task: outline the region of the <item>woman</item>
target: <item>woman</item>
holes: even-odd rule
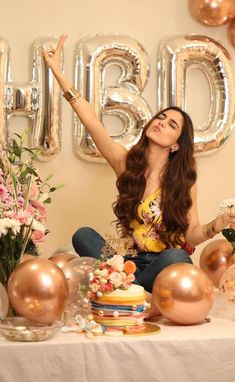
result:
[[[62,35],[59,40],[56,50],[52,52],[43,51],[44,57],[61,87],[65,97],[70,103],[80,120],[86,127],[100,152],[116,173],[119,196],[113,206],[117,219],[117,225],[121,230],[122,236],[132,236],[137,252],[137,256],[131,259],[137,264],[136,278],[135,282],[143,286],[147,292],[151,292],[154,279],[161,270],[171,264],[179,262],[192,263],[190,255],[194,247],[217,234],[228,225],[235,225],[235,208],[228,209],[208,224],[203,225],[199,223],[196,198],[196,178],[195,161],[193,155],[193,127],[190,117],[178,107],[170,107],[156,114],[147,124],[138,143],[132,147],[129,152],[121,145],[113,141],[96,116],[89,103],[79,95],[61,71],[59,65],[59,59],[66,36]],[[80,256],[90,256],[98,258],[105,241],[100,235],[90,228],[81,228],[73,235],[73,244]],[[126,261],[131,256],[125,256]]]

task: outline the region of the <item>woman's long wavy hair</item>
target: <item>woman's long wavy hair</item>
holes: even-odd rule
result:
[[[179,150],[169,154],[169,159],[163,171],[161,179],[161,197],[160,206],[162,213],[162,220],[160,228],[156,226],[156,230],[159,237],[166,245],[167,248],[176,246],[174,245],[182,243],[181,237],[186,233],[188,226],[187,214],[192,204],[190,193],[191,188],[196,180],[196,168],[194,156],[194,141],[193,124],[188,114],[177,107],[169,107],[156,114],[145,126],[139,142],[131,148],[127,155],[126,168],[124,172],[119,176],[116,183],[119,194],[117,200],[113,205],[114,212],[117,217],[116,224],[118,229],[120,229],[123,236],[130,235],[132,232],[130,225],[133,219],[141,220],[138,216],[137,212],[138,206],[143,197],[146,186],[146,179],[148,138],[146,136],[146,132],[151,123],[158,115],[163,113],[168,110],[174,110],[180,112],[184,120],[182,132],[178,140],[179,146]]]

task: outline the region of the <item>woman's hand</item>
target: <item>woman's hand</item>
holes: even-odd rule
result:
[[[60,71],[60,60],[61,54],[63,47],[65,41],[67,37],[66,35],[61,35],[58,41],[57,46],[55,50],[43,50],[42,54],[43,54],[45,61],[48,67],[55,73],[59,71]]]
[[[225,227],[222,228],[225,228],[227,226],[231,227],[229,228],[235,229],[235,206],[230,206],[232,207],[227,207],[221,216],[223,217],[223,222],[224,220]]]

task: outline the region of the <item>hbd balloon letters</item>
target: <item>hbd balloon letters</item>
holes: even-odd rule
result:
[[[152,114],[147,101],[143,98],[142,93],[149,77],[149,60],[146,52],[142,45],[133,38],[116,34],[114,35],[98,35],[80,40],[76,47],[75,70],[75,86],[79,91],[91,104],[114,140],[120,143],[128,149],[137,142],[143,127]],[[234,123],[234,79],[232,71],[230,55],[223,45],[215,40],[205,36],[188,35],[184,36],[169,36],[162,39],[158,47],[157,64],[157,109],[173,105],[185,108],[186,100],[186,84],[188,70],[192,68],[200,69],[206,76],[210,89],[210,108],[207,120],[204,125],[195,127],[195,148],[198,153],[205,152],[210,152],[218,148],[230,134]],[[0,38],[0,139],[4,141],[8,129],[9,119],[14,116],[28,116],[32,121],[31,137],[30,147],[40,147],[42,151],[41,160],[51,159],[61,151],[62,130],[61,111],[61,93],[58,85],[51,72],[46,66],[41,52],[43,48],[54,49],[58,40],[47,37],[36,40],[33,44],[32,79],[26,84],[13,82],[10,76],[10,52],[8,44],[4,39]],[[79,157],[89,161],[102,162],[102,158],[90,136],[81,122],[74,118],[74,132],[73,136],[75,153]],[[122,126],[113,132],[109,125],[110,117],[120,121]],[[110,83],[110,69],[118,71],[114,81]],[[63,68],[63,54],[60,61]]]

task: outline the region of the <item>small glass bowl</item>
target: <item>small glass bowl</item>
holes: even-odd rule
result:
[[[31,321],[25,318],[19,317],[9,317],[11,318],[6,318],[2,321],[0,321],[0,335],[4,337],[8,340],[15,341],[22,341],[26,342],[35,341],[41,341],[46,340],[54,336],[63,327],[64,323],[63,321],[55,321],[52,325],[47,325]]]

